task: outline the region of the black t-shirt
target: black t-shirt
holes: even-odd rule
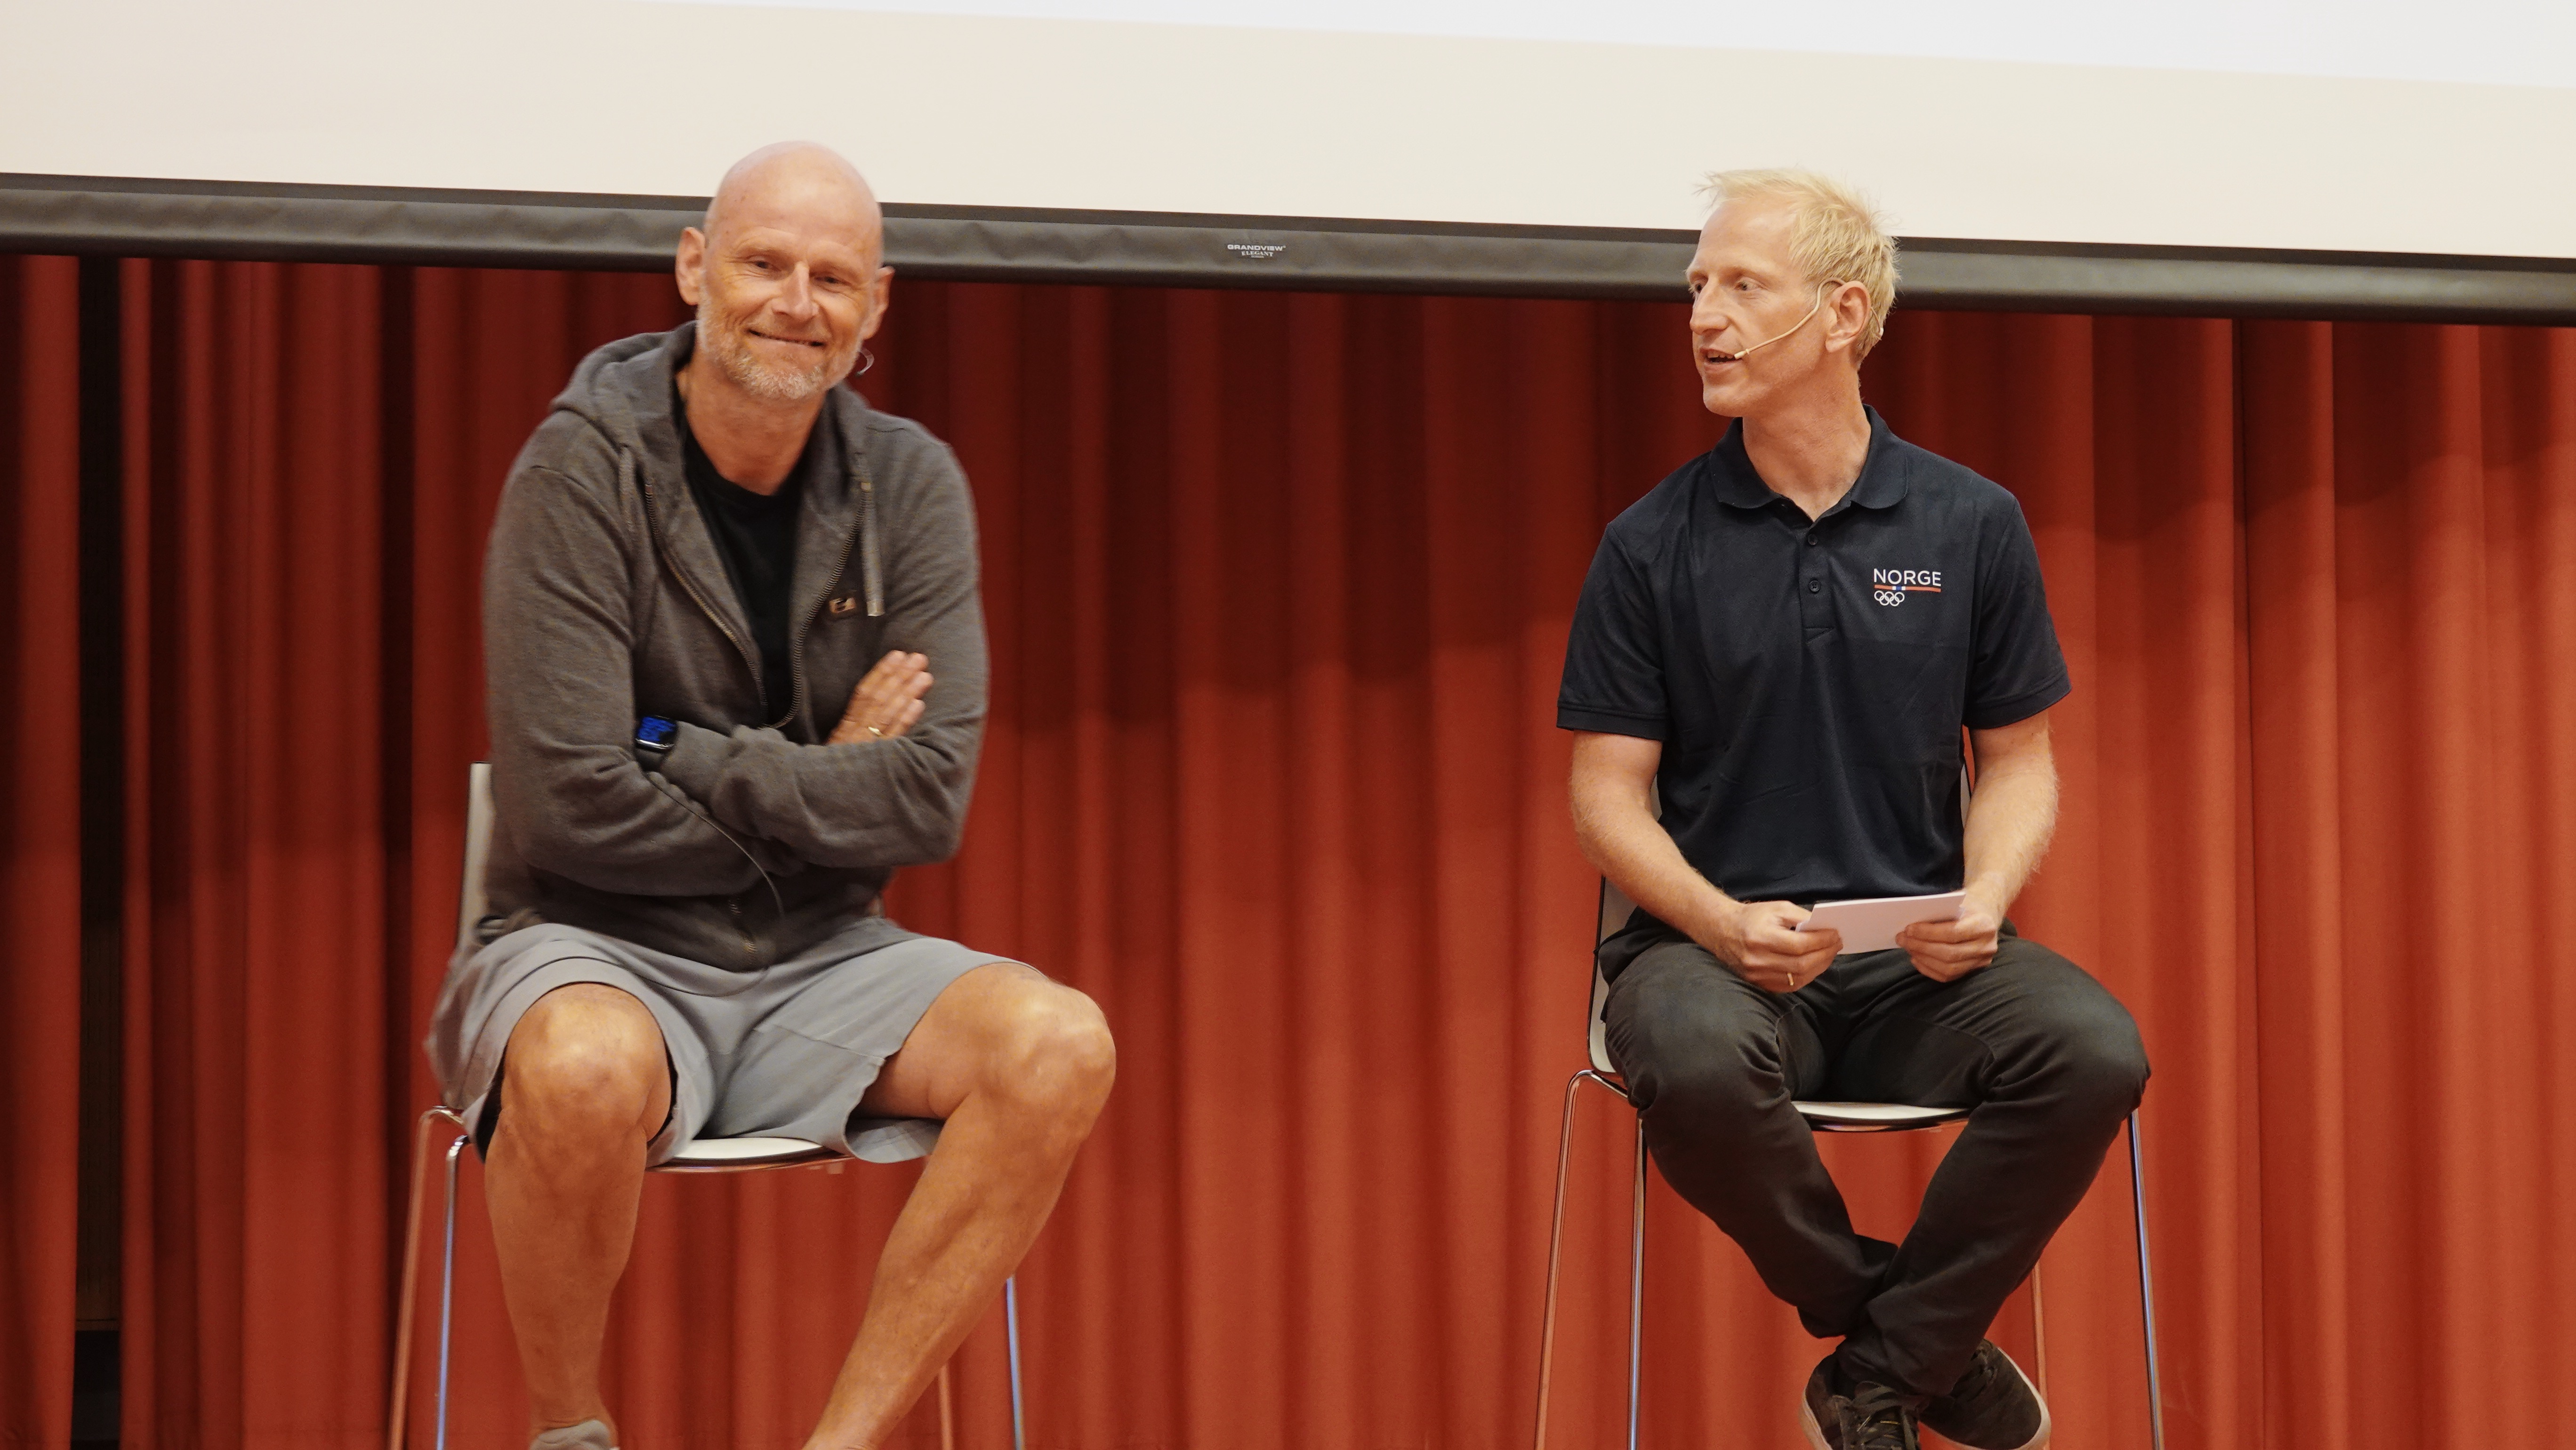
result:
[[[1763,483],[1744,451],[1739,422],[1712,451],[1686,464],[1610,524],[1595,556],[1573,620],[1559,700],[1559,727],[1661,740],[1661,820],[1691,865],[1738,900],[1814,901],[1955,891],[1964,878],[1961,728],[1988,729],[2030,717],[2065,697],[2070,684],[2046,605],[2035,547],[2014,497],[1970,470],[1897,439],[1870,409],[1871,442],[1860,477],[1844,499],[1817,521]]]
[[[735,485],[719,473],[693,436],[683,404],[678,410],[686,480],[753,631],[752,643],[761,658],[765,713],[772,720],[788,714],[793,701],[790,655],[790,624],[796,529],[801,500],[802,459],[779,489],[766,495]]]

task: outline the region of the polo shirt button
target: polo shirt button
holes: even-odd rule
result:
[[[1805,541],[1808,547],[1816,547],[1820,543],[1818,538],[1815,534],[1811,533],[1806,536]]]
[[[1819,580],[1810,577],[1808,584],[1808,590],[1812,594],[1821,592],[1821,584]]]

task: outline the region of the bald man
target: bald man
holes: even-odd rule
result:
[[[862,364],[891,296],[878,203],[850,163],[818,145],[756,151],[726,175],[702,225],[682,234],[675,273],[696,323],[603,346],[582,363],[512,467],[490,542],[483,585],[487,692],[497,822],[486,883],[492,913],[450,968],[427,1047],[486,1158],[490,1216],[540,1450],[609,1450],[619,1439],[598,1383],[608,1304],[631,1248],[643,1172],[703,1137],[782,1135],[873,1161],[930,1158],[882,1253],[860,1329],[807,1446],[865,1450],[882,1445],[1031,1245],[1111,1087],[1114,1048],[1095,1004],[1026,965],[903,929],[884,914],[881,893],[898,867],[944,859],[957,848],[985,714],[987,669],[970,498],[954,455],[935,437],[838,386]]]

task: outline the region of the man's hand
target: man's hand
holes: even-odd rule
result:
[[[1954,920],[1917,922],[1898,933],[1896,939],[1918,972],[1939,982],[1952,982],[1991,963],[1998,949],[2001,912],[1971,895],[1962,902],[1960,913]]]
[[[927,669],[927,655],[897,651],[884,655],[855,688],[842,717],[826,743],[837,745],[900,737],[922,717],[925,696],[933,681]]]
[[[1773,993],[1793,991],[1823,974],[1842,947],[1838,931],[1800,932],[1795,928],[1812,913],[1787,901],[1740,903],[1719,922],[1716,941],[1702,943],[1749,982]]]
[[[1611,733],[1576,732],[1568,794],[1578,839],[1588,859],[1646,911],[1681,928],[1750,983],[1775,993],[1797,990],[1825,971],[1841,948],[1839,932],[1800,933],[1794,929],[1812,913],[1789,902],[1740,903],[1727,896],[1689,864],[1656,818],[1651,794],[1663,748],[1660,741]]]

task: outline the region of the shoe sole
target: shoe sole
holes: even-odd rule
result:
[[[1820,1424],[1815,1417],[1813,1410],[1802,1393],[1799,1402],[1800,1428],[1812,1450],[1833,1450],[1823,1436]]]
[[[2005,1357],[2041,1409],[2041,1423],[2031,1440],[2012,1450],[2043,1450],[2050,1442],[2053,1432],[2053,1419],[2046,1401],[2037,1387],[2010,1356]]]

